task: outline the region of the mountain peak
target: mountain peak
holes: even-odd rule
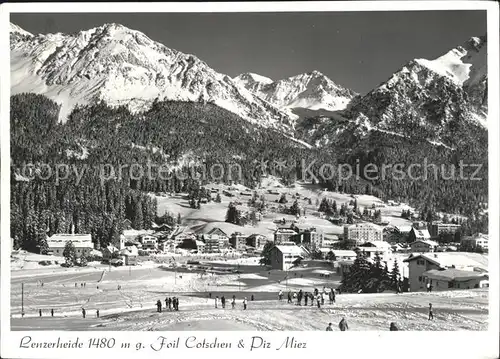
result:
[[[10,23],[10,33],[19,33],[19,34],[31,37],[35,36],[34,35],[23,29],[17,25],[11,22]]]
[[[269,78],[255,73],[248,72],[246,73],[241,74],[234,78],[235,81],[242,83],[251,82],[249,81],[256,82],[263,84],[268,84],[273,82],[273,80]]]
[[[111,106],[125,105],[134,112],[148,110],[155,99],[164,100],[198,102],[209,102],[230,111],[251,122],[264,126],[289,130],[290,116],[275,107],[236,85],[228,76],[218,73],[197,57],[174,50],[152,40],[143,33],[116,23],[108,23],[101,26],[67,35],[57,34],[40,35],[41,41],[27,41],[25,37],[16,36],[16,43],[11,42],[11,94],[29,92],[43,94],[61,104],[60,120],[64,121],[76,105],[92,104],[101,101]],[[13,27],[16,32],[21,31]]]

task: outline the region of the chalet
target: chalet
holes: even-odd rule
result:
[[[167,240],[158,245],[159,250],[163,252],[174,252],[176,247],[176,244],[174,240]]]
[[[132,229],[132,224],[131,220],[127,219],[124,219],[122,222],[122,229],[124,230],[128,230]]]
[[[63,256],[64,249],[67,243],[71,242],[75,248],[76,254],[77,257],[89,255],[94,248],[90,234],[55,234],[47,238],[48,251],[54,255],[59,256]]]
[[[117,258],[120,250],[116,247],[111,244],[108,245],[108,246],[101,248],[102,255],[103,261],[107,262],[114,258]]]
[[[138,239],[143,235],[148,235],[153,234],[154,231],[150,230],[140,230],[131,229],[127,230],[123,230],[123,232],[122,233],[125,238],[125,241],[134,241]]]
[[[468,250],[473,250],[480,249],[484,251],[488,251],[489,235],[480,233],[476,236],[470,237],[466,237],[461,240],[461,246],[467,249]]]
[[[409,233],[408,237],[409,241],[409,242],[422,241],[430,240],[431,237],[428,230],[426,229],[417,229],[413,227]]]
[[[410,247],[412,252],[422,253],[427,252],[434,252],[438,246],[438,243],[434,241],[430,240],[418,240],[413,242],[409,245]]]
[[[142,243],[142,248],[143,250],[147,250],[154,251],[158,249],[158,239],[154,236],[149,235],[145,235],[140,238],[141,245]]]
[[[276,269],[287,271],[291,268],[299,264],[304,257],[304,254],[301,248],[293,243],[285,242],[281,245],[277,245],[272,248],[270,257],[271,261],[271,268]]]
[[[228,239],[229,237],[224,231],[217,227],[216,227],[212,229],[206,234],[212,235],[214,234],[219,236],[222,239],[226,238]]]
[[[446,290],[463,289],[484,288],[489,287],[489,277],[488,273],[461,270],[452,268],[443,270],[435,269],[427,271],[422,274],[423,281],[430,284],[433,290],[441,291]]]
[[[333,261],[339,262],[348,260],[349,261],[353,261],[356,259],[357,255],[354,251],[350,250],[334,250],[332,251],[333,257]]]
[[[152,223],[152,229],[156,232],[171,232],[173,227],[165,223],[161,224]]]
[[[357,249],[358,253],[361,253],[364,257],[369,258],[375,258],[377,254],[382,258],[386,258],[392,251],[391,246],[388,242],[380,241],[369,241],[364,244],[360,245]]]
[[[404,235],[409,235],[413,227],[410,225],[402,225],[400,226],[395,226],[394,229],[395,229],[397,233]]]
[[[119,256],[122,257],[122,258],[124,265],[137,265],[138,251],[138,249],[134,246],[130,247],[126,247],[123,249],[119,251]]]
[[[410,291],[420,291],[425,290],[428,281],[433,276],[425,278],[424,273],[434,270],[457,269],[463,271],[485,273],[488,271],[488,256],[477,253],[453,252],[447,252],[443,253],[432,253],[412,254],[404,260],[408,265],[408,275],[410,287]]]

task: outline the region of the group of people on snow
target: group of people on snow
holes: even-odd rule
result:
[[[179,309],[179,299],[176,297],[171,297],[173,298],[167,297],[165,299],[165,309],[169,308],[167,309],[170,311],[178,311]],[[162,311],[162,304],[161,300],[158,300],[156,304],[157,308],[157,312],[161,313]]]
[[[215,303],[214,301],[215,307],[216,308],[218,308],[219,304],[219,302],[221,306],[224,310],[226,306],[226,299],[224,295],[220,297],[220,300],[218,296],[215,297]],[[234,295],[232,296],[231,305],[232,309],[235,309],[236,303],[236,296]],[[243,309],[246,310],[247,308],[248,300],[247,302],[247,297],[244,297],[243,302]],[[251,296],[252,300],[254,300],[254,295]],[[211,293],[210,292],[209,297],[211,297]]]
[[[336,291],[332,288],[328,291],[326,287],[323,287],[323,290],[321,292],[316,288],[311,292],[305,292],[301,289],[297,292],[292,292],[290,289],[287,294],[287,303],[292,303],[296,300],[297,305],[302,306],[302,299],[304,299],[304,305],[307,306],[310,299],[311,307],[316,303],[317,307],[320,308],[325,304],[325,299],[328,295],[329,303],[334,304],[336,300]],[[278,300],[282,302],[284,294],[281,289],[278,294]]]

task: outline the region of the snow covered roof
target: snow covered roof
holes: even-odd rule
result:
[[[107,250],[112,253],[120,251],[118,249],[118,248],[111,244],[109,244],[109,245],[103,248],[103,250]]]
[[[417,240],[411,243],[410,242],[410,247],[411,246],[416,243],[422,243],[426,244],[430,246],[434,246],[435,247],[439,245],[437,242],[430,240],[423,239],[421,240]]]
[[[430,253],[412,254],[403,261],[405,262],[409,262],[420,258],[425,259],[443,268],[451,268],[452,266],[459,267],[466,267],[477,268],[486,271],[488,270],[488,256],[477,253],[457,252],[444,252],[442,253]]]
[[[342,257],[356,257],[357,255],[354,251],[350,250],[333,250],[333,254],[337,257],[337,256]]]
[[[330,248],[321,247],[323,248],[319,248],[319,251],[322,253],[328,253],[332,251],[332,249]]]
[[[286,254],[299,255],[303,255],[303,250],[299,247],[295,245],[279,245],[274,247],[281,251],[279,252]]]
[[[424,272],[423,275],[431,279],[451,281],[451,280],[458,281],[466,281],[471,279],[484,278],[488,278],[488,273],[482,273],[471,271],[467,271],[450,268],[451,269],[439,270],[434,269]]]
[[[391,246],[388,242],[382,241],[370,241],[365,244],[370,244],[377,248],[384,249],[390,249],[391,247]]]
[[[396,226],[394,227],[398,232],[403,233],[409,233],[412,229],[413,227],[410,225],[405,225],[403,226]]]
[[[138,256],[138,251],[137,247],[133,246],[129,246],[131,247],[127,247],[121,250],[120,253],[121,255],[130,256]]]
[[[430,239],[431,237],[428,230],[426,229],[420,229],[412,228],[412,231],[417,239],[424,239],[422,240]]]
[[[50,248],[62,248],[70,241],[76,246],[80,247],[84,246],[93,248],[92,238],[90,234],[55,234],[48,238],[47,239],[47,243]]]
[[[370,222],[365,222],[361,223],[358,223],[346,226],[348,229],[355,228],[371,227],[371,228],[382,231],[382,227]]]
[[[291,229],[285,228],[278,228],[275,232],[275,233],[290,234],[297,234],[297,232]]]
[[[140,230],[130,229],[128,230],[123,230],[123,235],[126,237],[137,237],[137,236],[150,234],[153,232],[149,230]]]

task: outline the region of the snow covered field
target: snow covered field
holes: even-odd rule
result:
[[[254,191],[242,185],[227,186],[220,184],[208,184],[205,188],[220,190],[222,203],[213,202],[206,204],[202,204],[200,209],[193,209],[189,207],[187,197],[181,194],[170,196],[155,196],[158,201],[158,214],[161,215],[167,211],[176,215],[180,213],[184,225],[188,226],[194,233],[206,233],[217,226],[229,235],[237,230],[247,235],[256,233],[271,237],[276,227],[273,221],[282,219],[293,220],[297,218],[291,215],[278,213],[269,208],[262,220],[255,227],[249,226],[242,227],[224,222],[228,206],[230,202],[238,201],[242,203],[241,208],[245,209],[247,202],[252,197],[240,193],[250,193]],[[413,209],[404,204],[393,206],[386,205],[377,197],[366,195],[353,195],[335,192],[325,192],[319,186],[299,181],[286,188],[277,178],[271,176],[262,179],[261,185],[255,190],[259,198],[264,195],[266,203],[273,207],[279,207],[277,202],[283,193],[288,200],[287,207],[291,206],[294,200],[293,196],[298,194],[298,201],[301,206],[306,209],[306,217],[300,220],[321,230],[326,234],[343,234],[343,227],[335,225],[329,221],[311,214],[317,211],[319,204],[323,198],[335,200],[339,208],[342,203],[347,204],[355,198],[361,211],[366,207],[371,208],[374,203],[382,214],[382,220],[387,222],[391,225],[398,226],[411,225],[411,221],[401,218],[401,210]],[[226,196],[222,191],[234,188],[229,192],[234,193],[232,197]],[[214,199],[215,194],[211,194]]]
[[[224,268],[235,268],[239,262],[241,274],[203,274],[185,269],[175,272],[157,267],[124,269],[112,268],[111,272],[100,270],[47,272],[36,276],[13,276],[11,283],[11,325],[13,330],[242,330],[324,330],[328,322],[336,323],[345,316],[351,330],[388,330],[390,321],[396,321],[402,330],[486,330],[488,314],[488,292],[484,290],[424,293],[340,294],[334,306],[327,303],[320,310],[315,306],[304,307],[286,303],[286,297],[281,303],[277,299],[278,290],[311,290],[338,286],[341,278],[334,276],[327,279],[319,276],[318,271],[328,269],[328,265],[322,262],[310,261],[307,267],[290,271],[286,280],[286,272],[261,268],[251,259],[206,262],[215,272]],[[180,311],[156,313],[155,302],[173,296],[180,297]],[[214,307],[214,297],[223,295],[228,299],[235,295],[237,303],[235,310],[228,304],[225,309]],[[427,321],[427,303],[433,303],[435,320]],[[24,282],[24,303],[25,317],[21,318],[21,286]],[[249,301],[248,311],[243,310],[242,301],[245,296]],[[81,307],[87,310],[87,319],[81,317]],[[55,310],[55,318],[50,318],[50,308]],[[96,318],[96,309],[100,309],[100,318]],[[41,318],[37,315],[40,308],[43,312]]]

